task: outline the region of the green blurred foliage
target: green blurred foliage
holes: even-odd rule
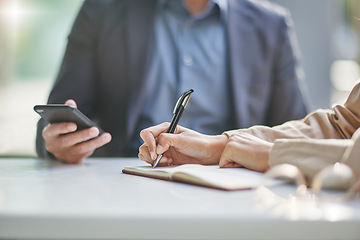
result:
[[[18,81],[41,80],[52,80],[56,77],[66,44],[68,35],[74,20],[83,0],[18,0],[18,4],[21,8],[15,34],[15,79]]]

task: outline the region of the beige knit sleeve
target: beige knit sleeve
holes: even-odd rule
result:
[[[248,133],[270,142],[273,142],[277,139],[328,139],[332,138],[337,139],[349,139],[360,126],[360,81],[354,87],[348,97],[344,105],[337,105],[331,110],[325,110],[319,109],[309,114],[304,118],[300,120],[289,121],[281,125],[270,128],[265,126],[255,126],[245,129],[234,130],[225,132],[223,133],[229,136],[243,132]]]

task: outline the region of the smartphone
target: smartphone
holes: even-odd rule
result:
[[[81,130],[95,126],[99,129],[100,135],[105,132],[101,128],[86,116],[82,112],[76,108],[70,105],[60,104],[48,104],[46,105],[35,105],[34,110],[44,119],[50,123],[73,122],[77,124],[77,130]]]

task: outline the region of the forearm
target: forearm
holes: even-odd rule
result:
[[[254,126],[247,129],[242,129],[224,132],[229,136],[244,132],[273,143],[277,139],[304,139],[308,138],[313,139],[328,139],[332,138],[337,139],[349,139],[360,126],[360,111],[359,113],[360,104],[358,95],[360,95],[359,84],[357,84],[354,88],[344,106],[340,105],[335,106],[333,110],[318,110],[311,113],[304,118],[300,120],[289,121],[289,122],[271,128],[264,126]]]
[[[277,139],[290,139],[301,138],[299,139],[310,138],[320,139],[327,138],[341,138],[340,135],[329,121],[329,115],[332,115],[328,112],[322,111],[317,112],[309,115],[304,119],[291,121],[274,127],[258,126],[254,126],[246,129],[242,129],[224,132],[229,136],[236,134],[243,133],[247,133],[264,140],[271,142],[273,142]]]

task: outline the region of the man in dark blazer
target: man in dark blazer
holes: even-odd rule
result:
[[[170,106],[186,87],[198,86],[182,119],[181,125],[209,134],[217,134],[225,130],[248,127],[257,124],[273,126],[289,120],[302,118],[307,112],[303,94],[302,71],[299,61],[299,54],[292,22],[287,11],[266,1],[230,0],[221,1],[201,0],[166,1],[156,0],[91,0],[85,1],[77,17],[69,37],[67,48],[59,74],[49,97],[48,103],[63,103],[70,99],[67,103],[75,105],[86,115],[98,123],[107,133],[93,139],[98,133],[97,129],[90,129],[74,132],[75,126],[67,123],[49,124],[42,119],[38,121],[37,142],[37,152],[40,157],[54,157],[63,161],[76,163],[91,155],[96,156],[136,156],[138,149],[142,142],[138,142],[140,129],[171,119]],[[185,7],[178,15],[187,18],[183,28],[195,23],[197,28],[201,28],[209,18],[209,29],[198,35],[201,42],[192,49],[198,50],[205,47],[207,42],[220,41],[214,48],[219,47],[219,57],[213,58],[215,66],[205,63],[201,71],[216,80],[216,86],[211,83],[200,83],[185,77],[177,79],[181,72],[195,67],[192,58],[184,58],[183,66],[169,66],[176,74],[167,76],[164,69],[169,62],[175,65],[179,52],[174,50],[181,47],[182,33],[167,26],[172,24],[176,25],[179,19],[173,17],[178,11],[179,2]],[[209,114],[216,122],[206,129],[204,121],[212,121],[211,117],[202,120],[206,100],[212,107]],[[211,56],[213,49],[206,48],[202,54]],[[156,103],[152,96],[160,96],[160,101]],[[172,96],[167,99],[164,94],[170,91]],[[168,52],[164,46],[171,43]],[[198,119],[204,123],[196,125]],[[160,59],[165,54],[166,61]],[[204,35],[209,33],[212,39]],[[209,90],[201,91],[204,87]],[[146,113],[150,106],[151,111]],[[173,88],[165,86],[177,86]]]

